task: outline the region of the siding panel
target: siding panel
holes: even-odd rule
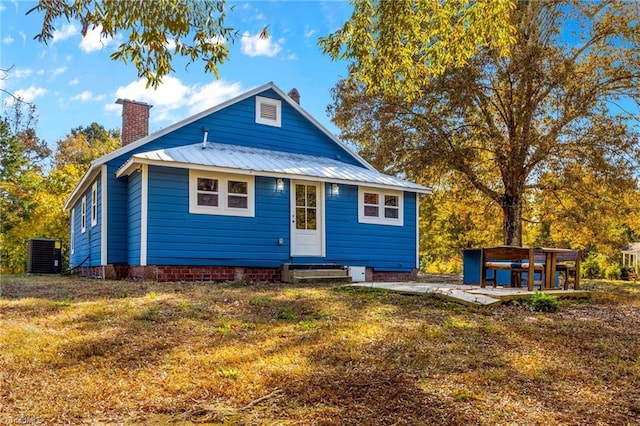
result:
[[[151,166],[149,172],[148,241],[148,265],[212,265],[277,267],[288,259],[289,245],[278,245],[278,238],[288,239],[288,203],[289,198],[288,191],[281,193],[274,192],[274,178],[255,177],[256,199],[256,217],[240,217],[216,215],[189,214],[189,175],[188,170],[155,167]]]
[[[141,173],[134,173],[128,177],[128,224],[127,231],[128,263],[131,265],[140,265],[141,211],[141,184],[142,182]]]
[[[148,265],[208,265],[277,267],[286,262],[330,262],[358,266],[370,266],[380,271],[410,271],[415,265],[415,193],[404,193],[404,227],[364,224],[358,223],[358,191],[356,186],[341,185],[339,196],[331,196],[327,185],[325,206],[327,258],[290,258],[289,185],[285,183],[285,191],[281,193],[274,192],[274,178],[255,177],[256,201],[256,217],[241,217],[195,214],[190,214],[188,194],[189,174],[187,170],[149,166],[148,246]],[[278,238],[283,238],[285,245],[278,245]]]

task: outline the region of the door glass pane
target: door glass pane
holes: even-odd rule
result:
[[[306,205],[305,198],[305,185],[300,185],[296,184],[295,196],[296,198],[296,206],[304,206]]]
[[[309,207],[316,207],[316,187],[308,184],[307,189],[307,204],[305,204]]]
[[[296,208],[296,229],[306,229],[306,224],[305,226],[306,221],[306,217],[305,213],[306,209],[304,207],[300,208]]]
[[[316,213],[316,209],[314,208],[308,208],[307,211],[307,222],[306,220],[307,228],[305,229],[312,230],[316,230],[317,228]]]

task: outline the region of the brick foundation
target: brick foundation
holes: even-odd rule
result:
[[[139,281],[171,282],[224,281],[239,281],[237,280],[276,282],[281,280],[281,268],[250,268],[215,266],[139,266],[117,265],[107,265],[105,266],[79,268],[79,274],[84,277],[115,279],[123,279],[128,278]]]
[[[370,268],[366,268],[365,274],[365,278],[367,281],[380,282],[406,282],[415,280],[417,277],[417,269],[415,269],[410,272],[384,271],[375,271]]]
[[[94,278],[117,279],[131,279],[139,281],[171,282],[224,281],[237,281],[242,280],[260,282],[278,282],[282,280],[281,268],[234,267],[218,266],[139,266],[117,265],[108,265],[92,267],[82,267],[78,269],[80,276]],[[367,266],[365,273],[365,280],[371,282],[405,282],[415,280],[417,276],[417,269],[410,272],[377,271]]]

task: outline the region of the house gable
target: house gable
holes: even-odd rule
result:
[[[190,117],[164,129],[123,147],[94,161],[65,204],[67,210],[73,207],[83,191],[97,174],[101,165],[108,164],[110,169],[117,169],[134,154],[153,150],[170,148],[202,142],[206,132],[208,141],[330,158],[353,165],[374,170],[366,161],[350,150],[299,105],[272,83],[268,83],[235,98]],[[282,115],[280,126],[276,126],[256,123],[256,98],[279,100]]]

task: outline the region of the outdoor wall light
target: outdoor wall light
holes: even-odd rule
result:
[[[339,195],[339,185],[337,183],[333,183],[331,187],[331,193],[334,197],[335,196]]]
[[[279,192],[283,192],[284,190],[284,180],[281,178],[277,178],[276,183],[276,191]]]

